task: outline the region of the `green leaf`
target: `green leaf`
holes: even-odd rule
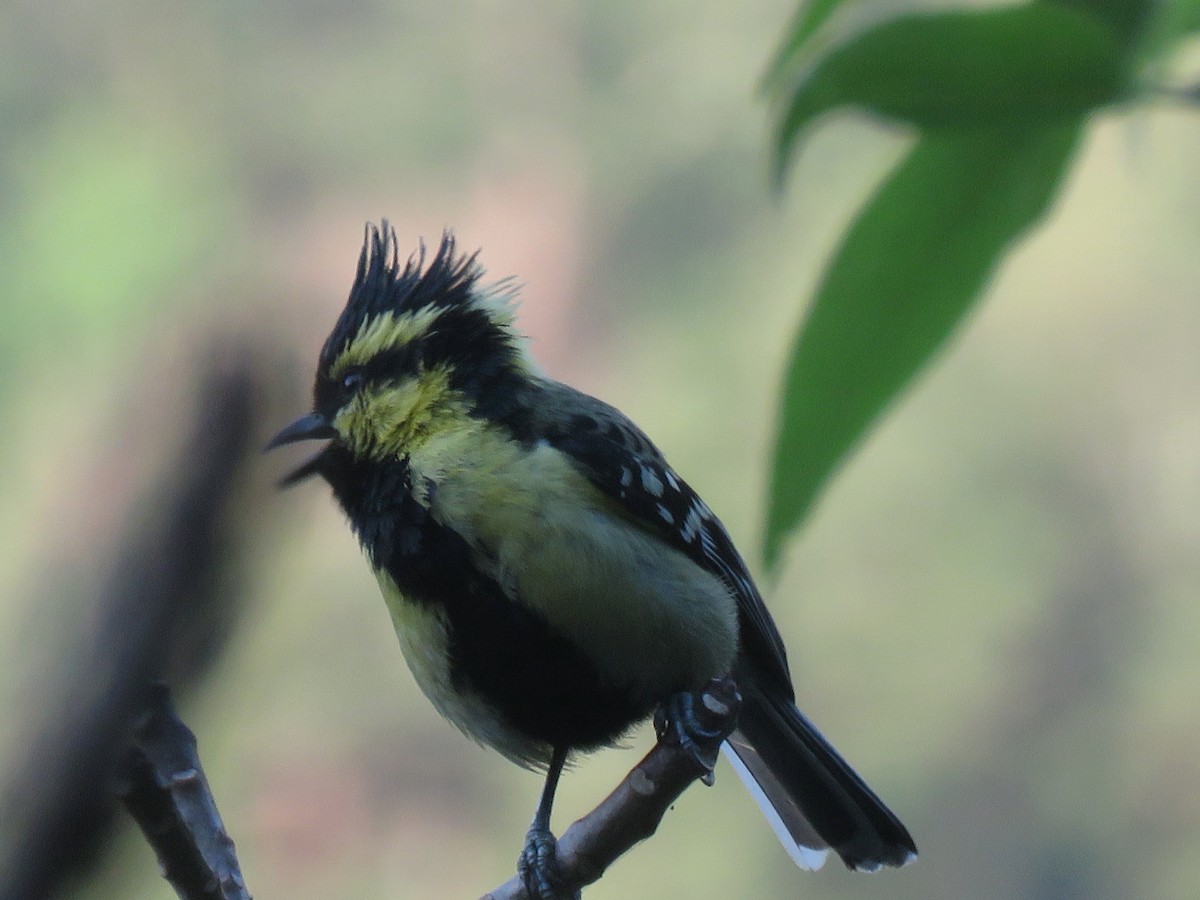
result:
[[[1178,0],[1173,5],[1179,8],[1179,36],[1194,34],[1200,31],[1200,0]]]
[[[1200,31],[1200,0],[1166,0],[1155,6],[1142,51],[1154,61],[1165,63],[1164,57],[1174,51],[1177,42],[1188,39]]]
[[[872,28],[828,54],[795,89],[779,128],[777,170],[781,174],[801,132],[820,114],[837,106],[851,105],[926,129],[1021,125],[1067,119],[1120,98],[1125,80],[1125,55],[1112,30],[1090,13],[1049,2],[1021,7],[908,15]]]
[[[1042,0],[1085,12],[1108,26],[1124,47],[1131,48],[1140,38],[1147,24],[1155,17],[1156,11],[1169,4],[1170,0]]]
[[[799,61],[809,41],[813,36],[845,0],[811,0],[800,6],[788,31],[787,39],[774,57],[763,80],[765,90],[772,90]]]
[[[1169,24],[1168,36],[1174,39],[1185,38],[1200,33],[1200,0],[1172,0],[1161,5],[1161,18]]]
[[[830,265],[796,345],[785,384],[779,432],[774,455],[764,555],[769,566],[777,562],[783,538],[804,519],[823,485],[875,418],[937,350],[971,306],[1006,249],[1043,214],[1058,188],[1082,127],[1079,119],[1066,124],[926,136],[894,171],[853,224]]]

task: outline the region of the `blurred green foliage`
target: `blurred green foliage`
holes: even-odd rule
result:
[[[752,556],[782,379],[802,303],[844,267],[844,251],[872,220],[892,223],[886,255],[898,266],[908,240],[938,257],[937,238],[905,233],[906,211],[871,212],[863,197],[882,197],[936,145],[842,107],[827,112],[794,161],[785,198],[771,197],[772,116],[754,94],[794,2],[502,5],[491,2],[217,3],[68,1],[0,9],[0,406],[6,491],[0,522],[0,773],[39,699],[25,675],[57,666],[55,636],[64,615],[85,627],[89,575],[106,556],[114,518],[136,512],[138,491],[165,462],[162,435],[188,394],[182,385],[215,329],[281,358],[296,394],[262,438],[303,410],[313,357],[348,289],[364,220],[387,215],[413,246],[451,225],[497,277],[513,273],[524,283],[521,321],[550,372],[621,406],[651,433]],[[711,791],[689,791],[652,841],[615,867],[588,897],[988,897],[1191,900],[1200,884],[1200,807],[1186,786],[1200,782],[1200,713],[1196,706],[1200,521],[1200,363],[1197,359],[1200,197],[1193,171],[1200,144],[1195,115],[1164,105],[1090,115],[1076,138],[1052,145],[1071,162],[1059,186],[1046,152],[1031,196],[992,206],[1011,238],[978,224],[1004,268],[973,262],[972,287],[992,271],[988,302],[831,485],[766,592],[789,646],[801,703],[911,827],[923,854],[916,867],[878,877],[795,871],[727,769]],[[510,874],[539,781],[465,741],[431,711],[408,679],[375,586],[331,500],[317,487],[264,500],[289,514],[249,547],[255,603],[210,691],[185,710],[256,897],[473,897]],[[131,837],[77,896],[168,897],[147,847]],[[1179,25],[1153,20],[1138,63],[1165,85],[1190,85],[1195,53],[1166,53],[1195,22],[1194,4],[1164,5]],[[556,825],[594,804],[649,740],[637,734],[632,751],[600,754],[564,779]],[[880,22],[873,3],[816,4],[808,15],[813,49],[834,48]],[[288,467],[273,458],[260,465],[264,487]]]
[[[784,387],[779,441],[775,453],[765,552],[769,564],[778,559],[783,539],[810,508],[824,482],[877,415],[940,346],[977,297],[1007,246],[1044,214],[1078,139],[1080,124],[1077,120],[1048,128],[986,128],[924,137],[886,182],[853,225],[827,269],[818,296],[801,331]]]
[[[771,486],[764,551],[768,566],[778,559],[782,542],[808,512],[824,483],[875,417],[933,355],[979,295],[1002,256],[1050,208],[1088,115],[1118,102],[1134,103],[1150,92],[1141,70],[1161,63],[1140,49],[1150,44],[1164,56],[1188,33],[1188,0],[1156,5],[1140,0],[1041,2],[1009,7],[900,14],[815,54],[807,52],[815,33],[840,4],[805,4],[769,71],[767,84],[785,99],[777,140],[777,170],[781,175],[812,121],[833,108],[852,106],[917,128],[922,138],[863,209],[829,265],[796,346],[785,387]],[[1153,15],[1163,26],[1146,28]]]

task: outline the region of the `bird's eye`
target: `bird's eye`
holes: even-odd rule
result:
[[[350,396],[359,391],[363,385],[365,379],[363,373],[359,371],[353,371],[346,374],[342,379],[342,388],[345,395]]]

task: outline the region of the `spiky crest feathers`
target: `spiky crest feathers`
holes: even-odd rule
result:
[[[424,241],[401,267],[396,233],[385,218],[378,227],[368,222],[353,284],[346,306],[321,350],[320,368],[331,375],[335,369],[367,361],[372,350],[376,352],[405,343],[428,333],[443,312],[454,310],[482,312],[495,328],[511,330],[516,316],[512,308],[517,288],[510,278],[485,287],[480,284],[484,271],[477,259],[479,253],[459,254],[453,232],[444,232],[433,258],[426,265],[427,249]],[[356,349],[353,360],[346,360],[347,350]]]
[[[368,223],[354,283],[347,304],[323,348],[314,391],[315,408],[332,419],[350,399],[360,394],[347,379],[369,385],[377,415],[360,426],[383,427],[379,417],[389,397],[408,397],[414,390],[427,398],[434,387],[457,407],[476,408],[482,403],[494,405],[490,396],[509,388],[513,379],[538,372],[515,325],[516,284],[510,279],[486,286],[480,283],[484,273],[475,255],[458,254],[453,234],[446,231],[429,262],[424,245],[401,266],[394,229],[384,220],[379,227]],[[389,413],[406,418],[408,409],[387,409]]]

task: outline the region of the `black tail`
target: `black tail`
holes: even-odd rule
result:
[[[873,871],[885,866],[902,866],[916,858],[916,847],[908,831],[788,698],[762,691],[744,681],[740,686],[743,696],[738,728],[725,744],[730,758],[794,860],[803,868],[819,868],[831,847],[850,869]]]

